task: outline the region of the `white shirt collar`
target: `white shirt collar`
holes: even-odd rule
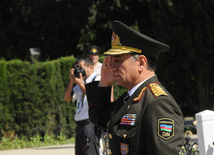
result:
[[[137,88],[141,85],[146,81],[152,77],[156,75],[154,75],[150,77],[141,82],[135,86],[130,90],[128,92],[129,96],[133,95],[133,94],[137,89]]]
[[[96,73],[94,72],[86,79],[86,83],[88,83],[92,82],[96,75]]]

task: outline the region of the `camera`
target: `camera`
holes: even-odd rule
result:
[[[77,66],[74,71],[74,73],[75,77],[79,78],[80,77],[80,73],[82,73],[82,77],[86,76],[85,70],[78,64],[77,65]]]

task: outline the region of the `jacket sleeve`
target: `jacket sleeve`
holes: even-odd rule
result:
[[[145,119],[146,121],[144,125],[146,125],[146,130],[147,148],[151,148],[153,149],[148,149],[147,154],[148,155],[170,154],[177,155],[181,147],[184,142],[184,134],[183,130],[184,126],[183,121],[183,116],[181,111],[176,102],[170,98],[166,96],[162,96],[157,98],[156,98],[153,102],[149,104],[145,114]]]
[[[88,101],[89,109],[89,117],[92,123],[101,128],[105,129],[107,128],[107,124],[110,118],[112,106],[111,107],[112,103],[110,103],[111,87],[98,87],[98,83],[100,83],[96,81],[88,84],[86,84],[86,93]]]

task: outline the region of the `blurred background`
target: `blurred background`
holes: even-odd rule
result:
[[[214,68],[214,25],[214,0],[180,0],[178,1],[172,0],[96,0],[17,0],[0,0],[0,56],[1,60],[8,61],[15,59],[22,61],[30,61],[31,54],[28,49],[33,48],[40,52],[40,61],[50,61],[58,59],[62,57],[86,55],[88,46],[92,45],[96,45],[100,47],[102,52],[110,48],[112,31],[111,28],[111,21],[116,19],[149,36],[169,45],[171,49],[167,52],[161,53],[159,58],[157,74],[160,80],[174,97],[181,108],[185,117],[194,116],[196,113],[206,109],[214,110],[214,85],[212,81],[214,78],[213,68]]]

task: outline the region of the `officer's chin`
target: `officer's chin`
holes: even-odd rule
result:
[[[123,86],[122,81],[119,79],[115,79],[114,77],[114,82],[116,85]]]

